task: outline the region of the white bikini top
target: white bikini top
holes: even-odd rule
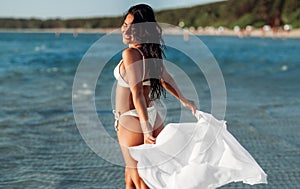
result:
[[[114,71],[114,75],[117,81],[118,85],[122,86],[123,87],[129,88],[130,87],[128,83],[123,79],[120,73],[120,66],[122,62],[122,59],[115,68]],[[136,49],[141,53],[143,61],[143,74],[142,78],[144,78],[141,80],[144,80],[145,76],[145,58],[141,50],[137,48],[134,49]],[[150,80],[146,80],[148,81],[143,81],[143,86],[150,86]]]

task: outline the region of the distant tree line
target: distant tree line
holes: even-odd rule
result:
[[[222,26],[230,28],[237,26],[244,28],[248,25],[252,25],[254,27],[259,28],[265,25],[269,25],[273,27],[281,26],[285,24],[289,24],[296,28],[300,28],[300,0],[231,0],[215,3],[176,10],[167,10],[156,13],[159,20],[175,25],[182,21],[188,27],[192,26],[196,27],[201,26],[213,26],[215,27]]]
[[[269,25],[272,27],[277,27],[286,24],[290,24],[294,28],[300,28],[300,0],[229,0],[227,1],[179,9],[167,10],[157,12],[157,21],[167,23],[178,26],[179,22],[184,22],[186,27],[212,26],[216,27],[221,26],[232,28],[237,25],[244,29],[248,24],[258,28],[264,25]],[[0,28],[49,28],[111,28],[120,27],[122,20],[122,16],[116,17],[89,18],[71,19],[50,19],[46,20],[36,19],[24,19],[4,18],[0,18]]]
[[[85,18],[75,19],[68,19],[64,20],[60,19],[49,19],[45,20],[35,19],[34,18],[30,19],[25,19],[5,18],[0,18],[0,28],[10,28],[14,29],[25,28],[23,29],[30,28],[37,28],[41,29],[50,28],[102,28],[119,27],[121,24],[121,17],[106,17],[104,18],[89,18],[83,19]]]

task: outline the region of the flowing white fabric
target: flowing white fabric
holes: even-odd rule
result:
[[[130,153],[133,158],[138,161],[137,167],[140,176],[151,189],[209,189],[221,186],[231,182],[237,182],[241,181],[248,184],[267,183],[267,176],[261,168],[252,157],[226,129],[226,122],[215,119],[211,114],[197,111],[196,116],[199,122],[193,123],[169,123],[158,136],[156,140],[156,144],[146,144],[129,148]]]

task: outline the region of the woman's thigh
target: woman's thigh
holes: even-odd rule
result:
[[[159,115],[160,114],[157,114],[155,123],[154,125],[153,136],[156,138],[163,129],[164,128],[163,123],[163,121]]]
[[[144,139],[143,137],[143,133],[141,132],[140,125],[138,118],[131,116],[123,116],[119,121],[117,134],[122,153],[127,167],[136,167],[136,161],[132,159],[132,158],[129,153],[128,147],[135,146],[137,146],[143,144]]]

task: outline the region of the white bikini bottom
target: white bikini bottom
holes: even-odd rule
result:
[[[121,113],[114,110],[113,109],[113,113],[115,117],[115,121],[114,126],[116,131],[118,131],[118,123],[119,119],[123,116],[130,116],[139,117],[137,112],[136,109],[132,109],[134,110],[130,110],[121,114],[119,114]],[[148,120],[152,127],[154,127],[154,124],[156,120],[157,112],[157,111],[154,106],[152,106],[147,108],[148,116]]]

